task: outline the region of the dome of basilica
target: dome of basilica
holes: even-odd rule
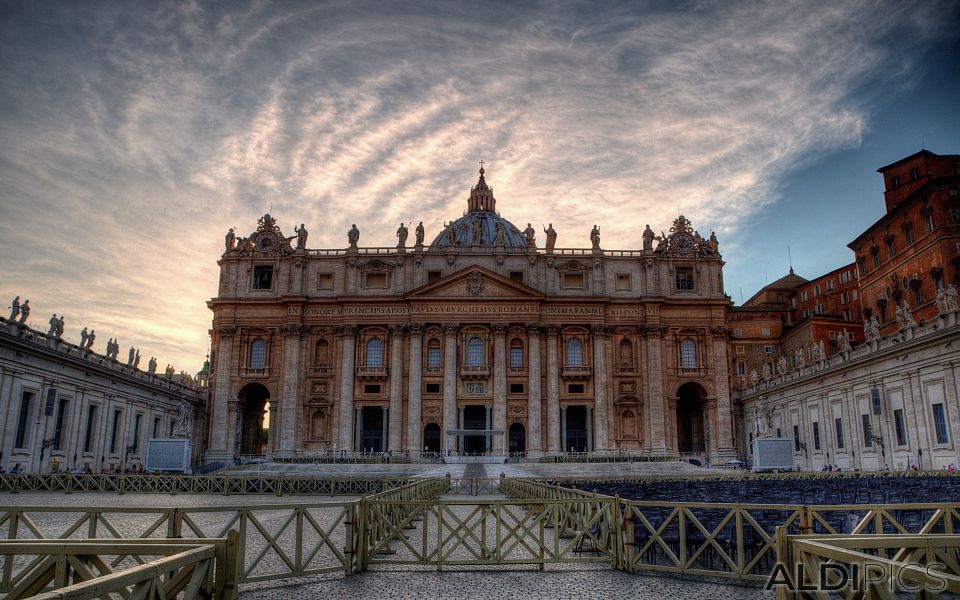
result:
[[[441,248],[450,246],[465,247],[491,247],[499,245],[504,248],[528,248],[523,232],[508,220],[500,216],[495,210],[495,200],[492,189],[485,183],[483,167],[477,185],[472,188],[468,203],[468,210],[463,216],[449,223],[445,223],[445,227],[432,242],[431,247]],[[502,229],[503,244],[498,244],[498,229]]]

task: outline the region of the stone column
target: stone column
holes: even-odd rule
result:
[[[506,387],[507,383],[506,374],[506,343],[505,339],[507,326],[503,323],[495,323],[491,325],[494,332],[493,399],[493,410],[492,429],[501,430],[506,430]]]
[[[639,333],[646,338],[646,363],[647,367],[645,371],[648,393],[649,430],[650,434],[649,447],[653,453],[667,454],[670,446],[667,428],[668,421],[667,414],[667,401],[663,387],[662,330],[660,325],[641,325],[638,329]]]
[[[712,329],[716,396],[716,419],[715,446],[719,462],[735,459],[737,454],[733,439],[733,407],[729,388],[727,344],[729,329],[724,326],[717,326]],[[809,419],[809,411],[806,412],[805,421]]]
[[[233,458],[233,448],[230,442],[233,425],[230,421],[229,403],[234,400],[231,395],[231,369],[233,360],[232,349],[236,327],[230,326],[222,326],[217,329],[219,340],[215,377],[215,386],[213,396],[213,408],[211,417],[210,444],[207,454],[208,459],[220,460]],[[101,420],[106,420],[106,411],[102,410]]]
[[[587,434],[586,447],[587,452],[591,452],[595,450],[595,441],[593,437],[594,425],[594,408],[587,405],[585,412],[586,436]]]
[[[239,403],[236,399],[228,401],[228,413],[226,430],[225,435],[227,443],[226,449],[225,458],[232,459],[240,453],[240,449],[243,433],[242,429],[243,423],[243,418],[239,411]],[[103,417],[104,426],[106,426],[107,419]],[[105,436],[106,430],[104,427],[103,432]]]
[[[282,457],[288,457],[294,454],[295,431],[297,423],[298,403],[300,375],[299,369],[300,363],[300,354],[302,337],[309,331],[309,326],[297,324],[281,325],[281,332],[285,339],[284,344],[282,370],[282,380],[280,404],[279,443],[277,454]]]
[[[540,338],[541,325],[537,323],[531,323],[526,326],[528,334],[528,399],[527,422],[527,455],[533,457],[542,456],[541,375]]]
[[[594,382],[594,448],[599,451],[604,451],[608,449],[608,438],[607,393],[608,377],[606,361],[607,347],[609,336],[607,327],[600,325],[595,325],[592,329],[593,336]]]
[[[407,439],[406,450],[413,452],[418,452],[422,451],[421,433],[422,429],[421,423],[422,399],[422,343],[423,323],[414,323],[409,326],[409,372],[407,418]]]
[[[444,353],[443,402],[443,421],[441,427],[441,433],[446,449],[447,429],[457,429],[457,334],[460,326],[452,324],[444,324]]]
[[[341,339],[342,349],[340,375],[339,422],[339,449],[347,452],[354,450],[354,412],[353,401],[355,377],[355,355],[357,327],[353,325],[346,325],[338,328],[337,334]]]
[[[403,337],[407,326],[393,326],[390,331],[390,391],[388,441],[387,450],[394,452],[402,451],[402,399],[403,377]]]
[[[561,437],[561,420],[559,400],[559,374],[558,341],[559,326],[555,325],[546,325],[546,343],[547,365],[546,383],[547,387],[547,440],[549,453],[557,453],[563,451]]]

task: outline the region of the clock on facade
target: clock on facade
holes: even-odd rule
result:
[[[276,238],[274,234],[269,232],[262,232],[256,237],[255,242],[257,248],[264,252],[272,251],[276,246]]]
[[[689,234],[683,233],[679,233],[674,236],[672,243],[673,249],[674,251],[683,253],[691,251],[693,248],[694,243],[693,239]]]

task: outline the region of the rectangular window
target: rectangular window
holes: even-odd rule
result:
[[[858,292],[857,290],[853,290],[851,296],[852,300],[858,300]]]
[[[836,340],[837,336],[837,332],[835,331],[829,331],[828,334],[828,338],[831,340]]]
[[[580,394],[584,393],[584,384],[568,384],[568,394]]]
[[[826,281],[826,289],[829,290],[833,290],[834,288],[834,281],[831,279]]]
[[[334,275],[331,273],[318,273],[318,290],[334,290]]]
[[[793,425],[793,430],[794,446],[795,452],[800,452],[801,448],[800,443],[799,429],[798,425]]]
[[[735,328],[734,331],[734,336],[738,337],[743,335],[742,329],[740,328]]]
[[[837,449],[842,449],[845,447],[844,442],[844,435],[842,423],[842,418],[834,418],[835,425],[836,445]]]
[[[888,258],[893,258],[896,254],[893,237],[886,240],[886,247]]]
[[[435,271],[428,271],[427,276],[427,283],[431,283],[440,280],[442,277],[442,272],[434,270]]]
[[[917,168],[913,168],[910,170],[910,174],[911,180],[917,180],[918,178],[918,170]]]
[[[879,252],[874,252],[871,254],[872,260],[872,264],[874,268],[879,268],[880,264]]]
[[[762,352],[768,354],[773,354],[775,351],[775,347],[771,345],[767,345],[762,347]]]
[[[891,182],[892,187],[897,189],[900,185],[900,181],[899,176],[893,176]]]
[[[387,273],[367,273],[365,277],[365,287],[369,289],[385,289],[387,286]]]
[[[859,272],[861,276],[862,277],[866,275],[866,271],[865,260],[864,258],[860,258],[859,260],[858,258],[858,264]]]
[[[810,312],[809,309],[804,309],[802,312],[802,318],[806,319],[807,318],[810,316]]]
[[[873,447],[873,443],[871,435],[872,431],[872,427],[869,414],[862,414],[861,417],[862,422],[863,438],[863,443],[864,447],[869,448]]]
[[[913,243],[913,241],[912,228],[908,226],[909,227],[904,227],[905,240],[907,245],[909,245]]]
[[[814,449],[818,451],[821,449],[821,445],[819,427],[819,423],[815,421],[812,424],[812,431],[813,435]]]
[[[872,388],[871,391],[871,397],[872,411],[874,415],[881,415],[881,396],[879,388]]]
[[[852,313],[851,309],[843,309],[842,313],[844,320],[848,321],[852,321]]]
[[[925,225],[927,233],[934,231],[935,227],[932,211],[928,211],[924,216]]]
[[[524,384],[520,383],[510,383],[510,394],[523,394],[525,389]]]
[[[524,283],[524,271],[509,271],[509,279],[520,283]]]
[[[932,404],[932,406],[935,428],[936,438],[936,444],[948,444],[947,425],[945,415],[944,406],[942,403]]]
[[[583,274],[577,273],[568,273],[563,275],[563,287],[566,289],[585,289],[585,279]]]
[[[109,450],[110,454],[116,454],[117,450],[117,441],[121,417],[122,417],[122,410],[114,410],[113,420],[110,445]]]
[[[814,313],[817,314],[822,314],[823,312],[823,305],[819,304],[816,304],[814,308]]]
[[[46,399],[44,406],[44,416],[53,416],[57,398],[58,392],[56,388],[51,387],[47,390]]]
[[[510,349],[510,367],[514,369],[519,369],[523,367],[523,348],[514,347]]]
[[[840,274],[839,279],[841,284],[846,283],[848,280],[848,272],[844,272]]]
[[[152,436],[153,438],[157,438],[159,434],[160,430],[160,424],[161,420],[158,416],[154,421],[152,432]]]
[[[62,449],[62,434],[68,406],[68,399],[60,399],[55,422],[53,449],[58,451]]]
[[[19,411],[15,439],[14,448],[25,448],[27,437],[27,428],[30,409],[34,395],[33,392],[23,391],[21,397],[20,409]]]
[[[738,362],[737,365],[737,371],[738,375],[746,375],[746,363],[742,362]]]
[[[441,390],[441,387],[439,383],[427,383],[425,387],[428,394],[439,394]]]
[[[363,394],[381,394],[381,385],[377,384],[364,384]]]
[[[896,444],[899,446],[904,446],[907,444],[906,440],[906,436],[904,416],[902,409],[894,409],[894,419],[896,439]]]
[[[914,295],[914,307],[921,305],[923,302],[922,289],[920,285],[914,287],[913,291]]]
[[[845,292],[841,294],[841,304],[845,304],[849,302],[849,293]]]
[[[143,415],[138,413],[135,418],[135,426],[134,431],[133,444],[132,444],[134,452],[137,452],[139,448],[140,436],[140,429]]]
[[[778,427],[776,430],[777,436],[777,438],[782,438],[782,432],[781,428]]]
[[[735,345],[735,353],[740,355],[745,354],[745,347],[741,345],[737,345],[736,347]]]
[[[821,294],[821,289],[819,285],[815,285],[814,288],[814,294],[813,294],[815,298],[820,296]]]
[[[632,287],[631,282],[631,278],[629,274],[616,274],[616,291],[630,291]]]
[[[770,334],[770,329],[768,328],[761,328],[761,335],[764,336],[769,336]]]
[[[693,269],[688,267],[678,267],[676,270],[676,290],[695,290],[694,281]]]
[[[90,405],[88,409],[87,419],[84,440],[83,450],[86,454],[92,452],[92,446],[94,433],[96,425],[97,406]]]
[[[427,351],[427,364],[428,370],[439,370],[441,366],[441,349],[438,347],[430,347]]]
[[[273,267],[268,265],[258,265],[253,267],[253,273],[252,288],[258,290],[272,290],[272,283]]]
[[[801,301],[805,301],[804,302],[808,301],[809,295],[808,297],[808,292],[809,291],[805,290],[801,292]]]

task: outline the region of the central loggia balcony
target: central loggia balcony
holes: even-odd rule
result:
[[[564,365],[561,370],[560,376],[566,380],[585,380],[590,378],[592,371],[590,366],[584,365],[572,366],[568,365]]]
[[[490,369],[489,365],[460,365],[460,377],[465,380],[474,379],[487,379],[490,375]]]
[[[372,366],[365,365],[357,367],[357,378],[361,380],[373,381],[380,380],[385,380],[388,376],[388,369],[383,366]]]

